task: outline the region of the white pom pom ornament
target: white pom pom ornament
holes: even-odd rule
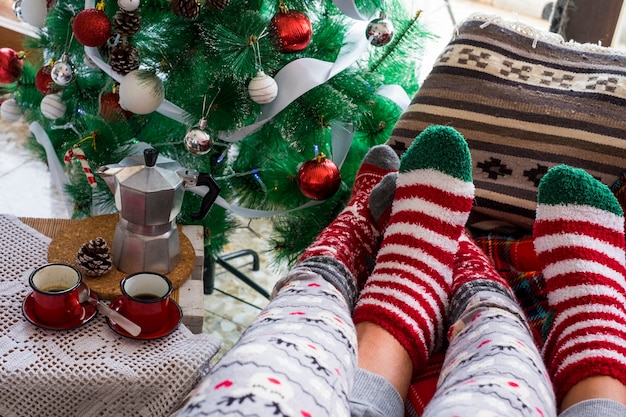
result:
[[[11,98],[4,101],[0,106],[0,114],[3,119],[9,122],[13,122],[18,121],[22,117],[22,113],[21,109],[17,103],[16,100]]]
[[[42,100],[40,106],[41,111],[43,115],[47,118],[51,120],[55,120],[60,118],[64,116],[66,111],[66,105],[63,101],[60,94],[47,94]]]
[[[136,114],[148,114],[154,111],[160,106],[164,99],[164,88],[161,80],[153,73],[149,71],[140,69],[129,72],[121,81],[119,87],[119,102],[121,107]]]
[[[259,70],[254,78],[250,82],[248,86],[248,91],[251,99],[257,103],[264,104],[270,103],[277,97],[278,91],[278,86],[275,80],[271,77],[265,74],[263,71]]]

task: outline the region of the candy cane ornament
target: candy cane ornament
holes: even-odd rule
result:
[[[87,160],[83,150],[79,147],[75,147],[70,149],[65,153],[64,158],[65,164],[69,164],[73,158],[77,159],[81,162],[82,169],[86,177],[88,182],[92,188],[95,188],[97,184],[96,183],[95,177]]]

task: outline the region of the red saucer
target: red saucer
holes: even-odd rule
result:
[[[23,313],[26,319],[33,324],[41,328],[52,330],[67,330],[76,328],[81,326],[92,320],[96,316],[97,310],[96,306],[97,304],[97,295],[93,292],[91,292],[91,298],[87,301],[81,304],[82,308],[82,312],[79,316],[67,323],[59,325],[54,325],[42,322],[37,318],[34,312],[34,294],[32,291],[25,299],[22,306]],[[83,283],[82,285],[87,285]]]
[[[168,335],[178,328],[182,320],[183,315],[182,310],[177,303],[170,299],[168,305],[168,319],[161,329],[148,333],[141,332],[138,336],[133,336],[125,330],[112,321],[107,316],[107,322],[110,328],[119,334],[123,336],[135,339],[146,340],[156,339],[164,337]],[[120,312],[122,306],[125,300],[126,299],[122,296],[114,300],[109,306],[111,308],[116,311]]]

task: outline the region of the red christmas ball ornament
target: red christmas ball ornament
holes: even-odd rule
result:
[[[72,28],[75,38],[82,44],[89,47],[97,47],[102,45],[110,38],[112,31],[112,25],[107,15],[101,10],[94,8],[90,8],[82,11],[75,16],[72,23]]]
[[[10,84],[16,81],[22,73],[23,67],[23,53],[19,53],[12,49],[7,47],[0,48],[0,84]]]
[[[338,168],[332,160],[326,158],[323,153],[319,153],[316,157],[302,164],[298,172],[297,179],[298,187],[303,195],[313,200],[326,200],[335,194],[341,185],[341,176]]]
[[[312,26],[310,20],[303,12],[295,10],[288,10],[285,6],[281,6],[281,10],[271,19],[270,26],[273,36],[279,50],[284,53],[294,53],[304,50],[310,43],[312,36]]]
[[[35,77],[35,85],[38,91],[45,95],[58,92],[60,90],[52,79],[51,74],[52,67],[49,65],[45,65],[40,68]]]
[[[119,103],[119,94],[115,92],[111,91],[102,95],[100,102],[100,113],[105,120],[112,121],[122,118],[129,119],[133,113],[129,111],[123,109]]]

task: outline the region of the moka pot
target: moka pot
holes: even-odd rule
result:
[[[169,160],[163,163],[158,163],[158,151],[152,148],[144,149],[144,156],[125,158],[117,164],[106,165],[99,168],[97,172],[104,180],[114,196],[119,215],[111,247],[113,263],[121,271],[128,273],[147,271],[166,274],[173,270],[181,260],[179,233],[175,218],[180,212],[186,188],[204,185],[209,188],[202,201],[200,211],[191,215],[192,220],[204,219],[220,192],[220,187],[210,175],[181,167],[176,161]]]

